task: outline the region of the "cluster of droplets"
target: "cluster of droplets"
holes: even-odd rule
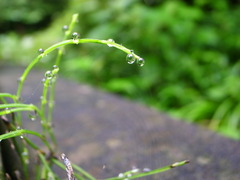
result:
[[[73,42],[76,44],[78,44],[78,39],[80,38],[80,34],[76,32],[73,32],[72,35]]]
[[[131,53],[126,56],[126,60],[128,64],[135,64],[133,63],[137,62],[138,66],[142,67],[145,63],[145,60],[142,58],[135,55],[133,51],[131,51]]]
[[[16,130],[20,130],[23,129],[19,126],[17,126]],[[20,137],[22,140],[24,138],[22,134]]]
[[[124,180],[127,180],[135,174],[142,172],[141,171],[142,170],[134,167],[131,171],[128,171],[124,173],[121,173],[117,176],[120,178],[124,178]],[[143,168],[142,171],[143,172],[147,172],[152,171],[148,168]]]
[[[44,76],[46,77],[42,79],[42,83],[45,83],[47,79],[48,80],[53,80],[56,76],[57,72],[58,74],[59,68],[56,64],[55,66],[54,64],[53,69],[51,72],[50,70],[46,71]],[[50,83],[52,82],[50,81],[49,81]]]

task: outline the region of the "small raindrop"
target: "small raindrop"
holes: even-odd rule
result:
[[[149,168],[143,168],[143,172],[148,172],[152,170]]]
[[[47,71],[45,74],[45,77],[48,79],[52,79],[53,75],[51,71]]]
[[[134,173],[138,173],[139,171],[139,169],[135,168],[134,169],[133,168],[131,172]]]
[[[5,110],[6,114],[12,113],[11,112],[11,110],[9,108],[5,108]]]
[[[40,48],[39,50],[38,48],[38,52],[41,54],[44,53],[44,49]]]
[[[58,69],[60,68],[56,65],[53,65],[53,69]]]
[[[140,58],[137,60],[137,64],[141,67],[144,66],[145,62],[146,61],[142,58]]]
[[[117,176],[120,178],[124,177],[124,175],[125,174],[121,173]]]
[[[27,151],[23,151],[25,152],[22,152],[22,156],[28,156],[28,152]]]
[[[108,42],[113,43],[114,43],[116,42],[112,39],[108,39]],[[110,44],[106,44],[110,47],[114,47],[114,45]]]
[[[57,74],[59,70],[59,67],[57,65],[53,65],[53,71],[52,72],[53,76]]]
[[[35,121],[36,119],[36,115],[29,114],[28,117],[31,119],[29,120]]]
[[[64,32],[68,30],[69,29],[68,25],[64,25],[62,28],[62,29]]]
[[[78,44],[78,40],[80,36],[80,34],[76,32],[75,32],[73,33],[72,34],[73,42],[76,44]]]
[[[45,78],[44,78],[40,81],[44,84],[46,80]]]
[[[133,64],[134,63],[136,59],[132,53],[130,54],[128,54],[126,58],[128,64]]]
[[[17,126],[16,130],[21,130],[21,127],[19,126]]]
[[[17,80],[18,84],[19,83],[22,81],[22,77],[19,77]]]

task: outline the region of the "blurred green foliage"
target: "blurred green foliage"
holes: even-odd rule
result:
[[[240,44],[240,10],[239,1],[217,0],[219,1],[197,0],[180,1],[176,0],[104,0],[71,0],[64,14],[58,16],[49,28],[33,35],[35,40],[31,39],[32,43],[41,46],[42,41],[49,42],[58,40],[61,36],[60,26],[76,11],[80,14],[79,24],[76,31],[80,32],[82,38],[92,38],[107,39],[111,38],[120,43],[133,48],[135,52],[145,58],[147,64],[142,68],[124,63],[119,59],[124,59],[123,55],[112,48],[93,47],[87,45],[68,49],[61,70],[64,75],[81,81],[90,83],[108,90],[148,104],[161,110],[166,111],[175,116],[193,122],[197,122],[208,126],[230,137],[240,139],[240,58],[239,54]],[[17,58],[13,56],[7,56],[6,50],[0,56],[4,59]],[[23,44],[23,49],[28,46],[23,43],[23,39],[14,41]]]
[[[64,8],[66,6],[67,0],[50,0],[46,1],[42,0],[33,0],[35,1],[27,0],[1,0],[0,3],[0,33],[8,31],[14,31],[19,33],[23,33],[27,32],[41,28],[41,29],[46,25],[47,25],[51,22],[52,16],[57,13],[56,12],[60,13]]]

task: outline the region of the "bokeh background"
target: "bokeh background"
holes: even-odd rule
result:
[[[87,44],[76,46],[67,47],[64,55],[60,73],[65,77],[83,83],[87,83],[100,88],[123,96],[148,105],[179,119],[203,125],[231,138],[240,139],[240,34],[240,0],[219,0],[215,1],[203,0],[78,0],[33,0],[0,0],[0,65],[26,65],[37,56],[39,48],[46,48],[53,44],[62,40],[63,36],[62,26],[70,23],[71,18],[74,13],[79,13],[79,21],[74,30],[81,34],[81,38],[113,39],[131,49],[146,60],[144,67],[126,64],[125,54],[113,48],[104,47],[100,45]],[[40,62],[39,68],[48,68],[52,66],[54,53]]]

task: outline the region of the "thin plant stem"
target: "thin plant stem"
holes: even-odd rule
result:
[[[55,89],[57,74],[59,72],[57,72],[54,79],[53,78],[52,83],[49,96],[49,107],[48,118],[47,118],[49,123],[52,124],[53,116],[54,103],[55,95]],[[67,30],[64,32],[64,36],[63,40],[66,40],[70,36],[72,32],[74,27],[78,20],[78,14],[73,14],[72,18]],[[55,63],[55,66],[59,67],[61,59],[62,59],[63,52],[64,50],[64,46],[60,47],[62,48],[59,48],[57,56]]]
[[[65,40],[61,42],[55,44],[46,49],[46,50],[35,58],[27,67],[19,80],[19,84],[17,92],[17,99],[20,99],[23,86],[24,83],[27,77],[27,76],[33,67],[45,56],[56,49],[60,47],[72,44],[92,43],[96,43],[100,44],[111,45],[111,47],[114,47],[128,54],[132,54],[135,58],[140,59],[140,57],[132,52],[131,50],[121,45],[111,41],[106,40],[92,39],[71,39],[69,40]]]
[[[177,162],[175,163],[164,167],[148,171],[148,172],[133,173],[133,171],[129,171],[124,173],[123,172],[121,176],[112,178],[104,179],[107,180],[119,180],[130,179],[128,180],[133,179],[140,178],[156,174],[167,171],[173,168],[185,165],[186,164],[190,162],[187,160],[183,160],[185,161]]]
[[[55,173],[54,173],[49,165],[49,164],[46,159],[44,155],[42,153],[38,153],[38,155],[43,164],[44,167],[46,171],[46,174],[45,172],[42,178],[47,179],[53,179],[51,178],[55,179],[59,179]]]

